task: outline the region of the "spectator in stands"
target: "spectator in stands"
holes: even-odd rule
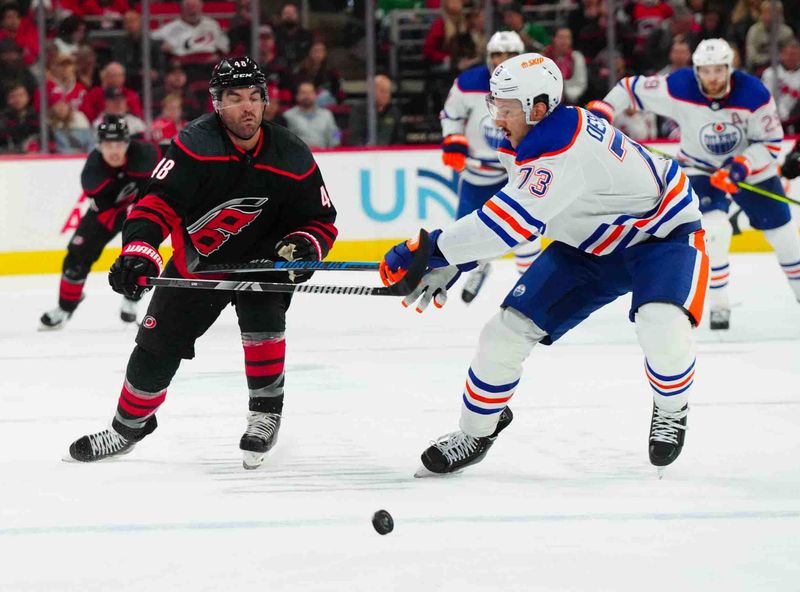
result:
[[[76,53],[77,79],[88,89],[94,88],[100,84],[99,73],[97,69],[97,58],[94,49],[88,45],[82,45]]]
[[[216,62],[222,54],[227,54],[229,50],[229,41],[227,36],[222,30],[219,23],[214,19],[203,15],[203,0],[182,0],[180,18],[167,23],[151,34],[151,39],[161,42],[161,47],[164,52],[174,57],[182,64],[207,64]]]
[[[340,142],[340,131],[336,125],[333,115],[329,110],[316,106],[316,88],[312,82],[301,82],[298,86],[296,97],[296,106],[286,111],[284,116],[288,124],[288,129],[296,135],[312,148],[328,148],[338,146]]]
[[[691,66],[692,54],[692,50],[689,44],[683,36],[677,36],[673,43],[669,53],[668,64],[658,71],[658,75],[666,76],[679,69]]]
[[[727,30],[727,26],[725,22],[721,11],[713,7],[708,8],[704,11],[700,25],[699,40],[719,38],[724,38]]]
[[[574,42],[574,46],[586,56],[596,56],[600,51],[604,49],[607,43],[607,8],[605,0],[584,0],[583,17],[580,21],[580,27],[575,35]],[[618,27],[617,32],[621,32]]]
[[[110,19],[120,19],[130,9],[127,0],[60,0],[61,9],[72,14],[83,16],[99,16],[106,17]]]
[[[273,29],[268,25],[262,25],[260,29],[259,42],[259,53],[258,60],[261,70],[266,76],[268,88],[276,88],[281,102],[291,104],[294,99],[294,80],[291,69],[285,58],[277,54]]]
[[[295,68],[308,54],[314,39],[310,31],[301,27],[298,5],[293,2],[289,2],[282,7],[279,24],[275,28],[275,37],[277,48],[277,54],[283,57],[291,68]]]
[[[468,20],[464,10],[463,0],[443,0],[441,7],[441,15],[433,22],[423,45],[423,55],[434,69],[440,71],[450,71],[457,66],[453,58],[457,45],[460,36],[468,34],[469,28]]]
[[[321,107],[325,107],[343,102],[344,94],[341,77],[337,71],[329,66],[327,59],[327,48],[324,42],[317,41],[312,44],[308,56],[299,64],[296,77],[299,81],[312,81],[317,89],[317,104]]]
[[[699,28],[694,22],[692,15],[688,10],[682,9],[676,11],[674,15],[666,26],[663,25],[652,32],[645,43],[645,48],[640,60],[636,64],[641,73],[649,74],[664,67],[669,62],[669,54],[675,40],[679,38],[687,42],[692,51],[698,42],[697,35]]]
[[[552,39],[546,28],[536,22],[527,20],[520,4],[514,2],[507,5],[503,11],[503,23],[507,29],[518,33],[523,41],[526,51],[530,51],[541,52],[545,47],[551,43]]]
[[[126,86],[126,71],[122,64],[115,62],[110,62],[100,72],[100,86],[92,88],[86,94],[81,109],[92,122],[103,112],[107,96],[106,91],[113,89],[119,90],[126,98],[127,105],[134,116],[141,117],[143,113],[140,99],[137,93]]]
[[[728,36],[732,44],[744,51],[746,44],[746,37],[750,27],[758,21],[760,13],[760,5],[763,0],[737,0],[736,4],[731,14],[731,22]]]
[[[204,104],[188,90],[188,79],[186,74],[180,66],[174,65],[169,68],[165,74],[161,85],[154,89],[154,104],[160,105],[167,96],[176,95],[181,98],[182,112],[183,116],[190,121],[198,117],[206,112]]]
[[[85,87],[77,78],[75,58],[69,54],[59,54],[55,60],[52,68],[48,71],[46,83],[47,93],[47,104],[51,105],[59,101],[64,101],[73,109],[80,109],[87,91]],[[34,105],[36,109],[40,109],[40,100],[38,87],[34,94]]]
[[[128,85],[137,92],[141,92],[143,87],[142,70],[142,22],[141,15],[136,10],[127,10],[122,17],[122,28],[125,34],[114,41],[111,52],[112,60],[123,64],[126,68]],[[159,72],[163,69],[163,53],[155,42],[150,44],[151,80],[156,81]]]
[[[769,67],[763,72],[762,79],[767,89],[771,91],[776,102],[779,116],[785,133],[792,134],[800,131],[800,43],[796,40],[792,40],[781,49],[780,61],[776,69]]]
[[[30,96],[22,83],[11,86],[6,94],[4,107],[0,114],[0,153],[24,153],[28,151],[32,140],[35,140],[39,130],[39,118],[31,102]]]
[[[770,45],[772,37],[771,23],[773,17],[771,0],[763,0],[760,6],[759,21],[749,28],[746,38],[746,68],[758,76],[770,62]],[[780,48],[794,38],[793,32],[783,21],[783,6],[781,2],[776,2],[777,14],[773,16],[778,20],[778,32],[777,41]]]
[[[634,0],[632,8],[632,15],[635,38],[634,56],[638,59],[644,52],[646,40],[655,29],[659,28],[668,23],[674,14],[673,8],[665,0]]]
[[[168,145],[188,123],[182,116],[182,97],[178,94],[169,94],[162,99],[160,116],[153,120],[151,131],[151,139],[155,142],[161,145]]]
[[[83,113],[63,100],[57,100],[50,107],[48,111],[48,122],[55,145],[56,152],[63,154],[86,153],[92,150],[95,144],[94,133],[89,121]]]
[[[264,120],[288,128],[288,123],[285,118],[281,113],[281,98],[280,93],[276,87],[268,86],[269,101],[265,109]]]
[[[10,39],[16,42],[22,49],[24,63],[29,66],[35,62],[39,53],[38,31],[32,19],[28,16],[23,17],[20,5],[11,1],[0,6],[0,40]]]
[[[4,39],[0,41],[0,96],[5,97],[6,93],[12,85],[21,82],[25,87],[31,96],[38,84],[36,79],[24,63],[22,50],[16,42],[10,39]]]
[[[377,115],[376,140],[376,145],[382,146],[400,144],[404,142],[404,132],[402,122],[402,116],[399,108],[392,100],[392,82],[386,75],[378,75],[374,77],[375,102]],[[367,106],[364,101],[355,105],[351,111],[349,121],[349,132],[348,145],[362,146],[367,144]]]
[[[70,15],[61,21],[58,26],[58,33],[54,41],[59,54],[63,54],[74,55],[77,51],[79,46],[86,42],[87,30],[86,24],[83,18],[77,15]]]
[[[230,22],[227,34],[229,39],[230,51],[232,55],[251,55],[250,43],[252,16],[251,15],[251,0],[237,0],[236,5],[236,12]]]
[[[586,61],[583,55],[572,47],[573,40],[571,30],[566,27],[559,27],[555,32],[552,43],[545,48],[544,54],[555,62],[562,74],[564,83],[564,96],[568,104],[577,104],[587,89],[588,83]]]
[[[105,114],[112,114],[122,116],[126,121],[131,134],[133,136],[141,137],[147,129],[145,123],[142,119],[131,112],[128,101],[128,96],[122,88],[114,87],[109,87],[104,90],[104,97],[105,101],[103,110],[92,123],[93,127],[97,128]]]

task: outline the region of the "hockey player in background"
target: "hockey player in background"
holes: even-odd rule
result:
[[[508,58],[518,55],[524,51],[524,45],[518,34],[512,31],[500,31],[493,34],[487,45],[487,63],[470,68],[458,76],[452,87],[440,116],[443,137],[442,158],[444,164],[460,173],[458,189],[458,204],[456,218],[461,218],[481,207],[492,196],[506,184],[507,174],[499,162],[496,151],[503,137],[486,110],[485,97],[489,90],[489,79],[493,69]],[[462,291],[462,299],[468,303],[476,297],[491,269],[489,260],[480,262],[476,270],[469,275]],[[518,270],[523,273],[541,252],[540,241],[535,236],[531,242],[522,244],[514,251]]]
[[[194,277],[187,262],[197,258],[204,264],[238,263],[260,258],[315,261],[324,259],[338,234],[334,225],[336,214],[310,149],[286,129],[262,120],[268,98],[264,75],[249,57],[223,59],[215,68],[209,85],[215,112],[196,119],[179,134],[152,173],[152,183],[133,209],[123,229],[123,251],[108,273],[113,289],[137,300],[146,291],[137,280],[160,275],[162,264],[156,247],[171,234],[175,252],[164,270],[164,277]],[[249,399],[248,425],[240,441],[245,469],[257,468],[278,437],[284,398],[285,318],[292,296],[286,293],[227,292],[156,288],[136,339],[111,427],[78,439],[68,449],[73,460],[94,461],[125,453],[156,428],[156,413],[181,360],[194,358],[194,342],[209,328],[228,305],[234,305],[240,326]],[[305,281],[311,274],[288,273],[288,281]]]
[[[89,201],[89,206],[69,242],[61,276],[58,307],[44,313],[40,319],[42,329],[50,330],[63,328],[83,299],[84,284],[92,266],[101,255],[104,248],[121,230],[129,208],[148,180],[151,172],[160,157],[157,147],[131,139],[125,119],[115,115],[105,115],[98,126],[97,133],[98,144],[88,157],[81,174],[81,186]],[[124,322],[131,323],[136,321],[136,301],[124,296],[119,315]]]
[[[680,69],[665,77],[634,76],[622,79],[603,100],[591,102],[587,108],[613,122],[614,114],[630,109],[651,111],[677,121],[681,131],[679,159],[686,169],[694,190],[699,196],[707,236],[711,270],[709,301],[711,330],[729,329],[730,305],[727,286],[729,277],[729,251],[733,231],[727,215],[730,203],[727,193],[742,208],[754,228],[762,231],[774,250],[796,298],[800,301],[800,241],[787,204],[739,188],[736,183],[745,182],[784,196],[777,170],[777,158],[780,152],[783,132],[775,103],[768,90],[758,78],[733,69],[733,51],[723,39],[706,39],[699,44],[693,55],[693,68]]]
[[[673,462],[682,450],[696,359],[690,330],[701,320],[709,272],[698,201],[677,162],[653,156],[604,120],[582,109],[560,105],[564,81],[555,63],[539,54],[524,54],[506,61],[493,72],[488,106],[494,120],[506,135],[498,151],[509,175],[508,183],[477,211],[430,235],[430,270],[405,303],[417,302],[423,311],[432,299],[441,305],[454,278],[472,263],[501,255],[537,234],[554,241],[523,275],[481,333],[462,396],[460,429],[436,440],[422,455],[423,467],[432,473],[448,473],[480,461],[503,429],[513,420],[508,404],[519,384],[523,363],[536,344],[551,345],[595,311],[626,293],[633,293],[629,314],[645,356],[644,371],[654,396],[648,449],[651,463],[661,468]],[[397,281],[413,256],[413,248],[404,243],[394,247],[383,257],[384,282]]]

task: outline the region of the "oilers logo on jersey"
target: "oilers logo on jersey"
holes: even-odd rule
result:
[[[480,120],[480,128],[482,131],[484,139],[487,145],[496,150],[504,138],[504,132],[495,125],[493,119],[487,114]]]
[[[722,122],[712,122],[702,127],[700,131],[700,141],[705,148],[711,153],[720,156],[726,155],[731,153],[737,148],[744,138],[743,132],[736,126],[730,123]]]

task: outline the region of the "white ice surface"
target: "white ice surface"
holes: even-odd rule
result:
[[[454,290],[446,309],[421,315],[402,309],[396,299],[299,295],[289,314],[286,403],[279,444],[260,471],[243,471],[237,443],[245,424],[247,394],[237,327],[231,308],[198,343],[196,359],[183,364],[158,415],[160,427],[125,458],[89,465],[61,461],[71,440],[107,425],[113,413],[135,331],[117,321],[118,300],[99,273],[89,277],[86,300],[63,332],[36,332],[38,315],[56,304],[57,276],[0,277],[0,591],[264,590],[423,591],[433,590],[660,591],[798,591],[800,584],[800,312],[772,255],[739,255],[732,260],[733,327],[727,334],[698,329],[698,363],[686,444],[682,456],[661,482],[648,462],[646,447],[651,402],[632,325],[627,320],[628,296],[603,309],[553,347],[536,347],[511,405],[516,416],[483,463],[449,479],[413,479],[419,456],[429,440],[456,428],[464,378],[479,331],[516,278],[509,262],[499,264],[486,289],[468,309]],[[389,536],[378,536],[369,520],[378,508],[390,510],[397,526]],[[375,283],[371,274],[317,274],[314,282]]]

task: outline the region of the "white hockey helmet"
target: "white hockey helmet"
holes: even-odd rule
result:
[[[693,66],[696,72],[698,67],[702,66],[727,65],[732,71],[734,55],[732,48],[724,39],[715,38],[713,39],[705,39],[699,43],[692,56]]]
[[[531,113],[536,102],[546,102],[548,115],[561,103],[563,91],[563,78],[560,70],[552,60],[537,53],[526,53],[508,59],[495,68],[490,78],[490,94],[487,99],[490,115],[495,119],[497,112],[493,108],[493,99],[519,99],[526,117],[526,123],[533,125],[537,122],[531,121]]]
[[[496,53],[507,53],[520,54],[524,52],[524,44],[519,34],[513,31],[497,31],[492,35],[487,44],[487,56]]]

